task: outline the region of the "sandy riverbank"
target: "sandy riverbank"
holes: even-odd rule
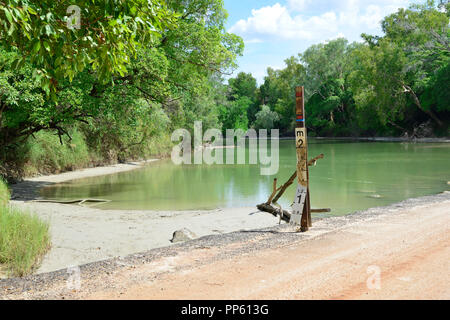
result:
[[[51,203],[36,203],[13,201],[14,205],[29,209],[50,222],[52,245],[50,252],[46,255],[37,273],[50,272],[68,267],[144,251],[159,247],[170,246],[173,232],[186,227],[199,237],[214,234],[219,234],[242,230],[248,230],[275,226],[279,220],[267,213],[260,212],[255,208],[244,208],[222,209],[207,211],[145,211],[103,210],[73,205],[67,205]]]
[[[86,265],[80,268],[81,286],[76,290],[66,287],[70,274],[65,270],[33,276],[23,279],[0,280],[0,299],[97,299],[101,298],[138,299],[450,299],[450,191],[438,195],[411,199],[390,206],[375,208],[342,217],[327,218],[315,221],[312,230],[306,233],[295,233],[288,224],[266,229],[209,236],[182,244]]]
[[[27,178],[20,182],[11,186],[13,192],[12,195],[12,199],[21,201],[39,199],[39,194],[38,192],[40,188],[53,184],[79,179],[99,176],[112,174],[129,171],[141,168],[143,166],[151,164],[151,163],[160,160],[158,159],[150,159],[148,160],[132,162],[107,166],[102,166],[71,171],[53,175],[46,175],[29,178]]]
[[[242,230],[258,229],[277,225],[278,219],[269,214],[257,211],[256,207],[219,209],[206,211],[143,211],[121,210],[103,210],[71,204],[45,203],[32,202],[39,197],[38,192],[39,188],[52,184],[82,178],[117,173],[140,168],[144,165],[150,165],[155,160],[86,169],[55,175],[31,178],[12,186],[13,192],[13,199],[12,204],[36,213],[40,217],[50,222],[50,229],[52,241],[51,251],[45,256],[37,274],[66,268],[73,265],[79,265],[148,250],[172,245],[170,240],[174,231],[187,227],[199,237],[212,234],[219,234]]]

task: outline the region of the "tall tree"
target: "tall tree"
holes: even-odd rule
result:
[[[352,66],[350,56],[351,53],[357,45],[353,43],[349,45],[346,39],[340,38],[328,42],[324,44],[314,45],[307,49],[300,57],[306,68],[306,79],[305,83],[307,100],[306,109],[312,130],[319,134],[333,134],[337,135],[344,134],[351,134],[353,115],[353,102],[352,95],[349,89],[348,77],[351,71]]]
[[[439,127],[444,127],[444,122],[436,112],[448,112],[450,108],[449,104],[444,102],[445,94],[440,94],[440,90],[436,91],[437,87],[448,87],[450,83],[445,75],[448,68],[450,56],[450,35],[448,6],[440,6],[434,1],[429,1],[422,5],[414,5],[407,9],[401,9],[383,20],[382,27],[385,33],[384,37],[374,37],[363,35],[369,45],[368,49],[363,49],[357,55],[362,63],[359,72],[355,73],[355,95],[362,105],[369,102],[377,106],[385,116],[388,123],[398,127],[397,121],[418,110]],[[409,121],[416,122],[419,117]]]
[[[203,98],[209,94],[210,79],[218,74],[230,73],[236,65],[235,58],[242,53],[243,45],[242,39],[225,31],[225,20],[227,16],[222,0],[169,0],[164,2],[135,0],[129,1],[83,1],[82,22],[88,25],[85,29],[70,29],[58,19],[63,14],[62,5],[66,2],[30,1],[20,9],[27,10],[21,19],[12,17],[12,25],[29,26],[33,42],[44,43],[52,34],[38,38],[44,28],[41,24],[59,27],[52,31],[61,33],[48,45],[40,46],[36,56],[28,55],[30,49],[23,35],[15,31],[2,40],[7,58],[0,67],[4,81],[0,78],[0,144],[7,145],[43,129],[54,129],[61,135],[67,133],[66,127],[78,121],[84,121],[88,118],[105,116],[122,107],[131,106],[140,99],[146,100],[148,105],[157,104],[171,118],[173,125],[185,125],[184,119],[192,119],[194,114],[214,117],[214,113],[205,111],[210,102]],[[77,65],[65,58],[71,54],[75,57],[88,55],[90,59],[84,61],[85,65]],[[26,2],[10,1],[1,5],[8,10],[0,10],[4,14]],[[36,95],[31,103],[20,103],[20,99],[25,96],[26,90]],[[82,44],[81,48],[66,48],[67,44],[63,40],[69,38]],[[89,40],[89,33],[100,31],[105,39],[105,43],[92,36]],[[54,99],[49,99],[45,93],[52,84]],[[44,84],[38,74],[49,74],[51,78],[45,77],[50,83]],[[41,21],[33,21],[43,12],[51,13]],[[115,93],[125,98],[119,104],[119,99],[110,99],[110,95]],[[109,62],[105,62],[104,50],[114,58]],[[107,7],[96,17],[93,16],[103,4]],[[118,59],[113,50],[119,50],[124,59]],[[103,81],[106,77],[112,80],[113,87]],[[108,101],[116,105],[107,106],[103,101]],[[13,61],[22,61],[16,68]],[[100,48],[94,41],[100,41]],[[90,14],[83,16],[84,10]]]
[[[113,0],[81,0],[76,2],[67,0],[60,1],[46,0],[5,0],[0,3],[0,44],[7,48],[14,47],[21,53],[13,66],[19,67],[28,61],[35,66],[34,76],[41,81],[42,87],[48,94],[51,90],[56,93],[59,81],[66,78],[73,79],[77,73],[82,72],[88,65],[97,71],[98,78],[103,82],[111,79],[112,75],[117,74],[124,75],[127,71],[126,67],[136,53],[138,48],[154,45],[159,39],[162,31],[176,27],[177,16],[174,12],[169,10],[163,0],[131,0],[127,1]]]
[[[295,119],[295,114],[294,109],[295,105],[294,101],[295,87],[304,83],[305,81],[305,69],[297,57],[291,57],[285,60],[286,68],[279,70],[275,70],[269,67],[267,71],[268,75],[264,78],[264,82],[260,88],[260,102],[270,107],[270,109],[278,114],[279,118],[278,124],[282,133],[291,133]]]
[[[230,100],[237,100],[243,97],[247,97],[251,102],[247,110],[247,115],[249,122],[253,122],[255,120],[255,116],[258,110],[257,91],[257,82],[255,78],[249,73],[240,72],[235,78],[228,79],[229,95]]]

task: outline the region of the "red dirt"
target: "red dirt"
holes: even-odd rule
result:
[[[450,259],[450,202],[446,202],[404,210],[394,214],[386,214],[370,220],[349,225],[338,230],[276,248],[259,250],[255,252],[192,266],[194,262],[204,261],[227,248],[199,249],[170,258],[166,258],[128,270],[121,271],[108,279],[110,283],[87,293],[81,293],[79,298],[98,299],[450,299],[449,263]],[[373,269],[380,269],[380,288],[369,289],[367,283]],[[157,270],[165,270],[169,272],[156,277],[149,276]]]

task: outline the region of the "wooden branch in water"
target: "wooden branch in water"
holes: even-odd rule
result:
[[[276,217],[280,214],[280,209],[276,208],[269,204],[265,203],[257,205],[258,210],[270,213]],[[282,214],[280,219],[286,222],[289,223],[291,215],[291,213],[285,210],[281,210]]]
[[[322,213],[331,212],[331,209],[329,208],[325,208],[321,209],[311,209],[311,212],[314,213]]]
[[[268,204],[272,203],[273,202],[277,202],[282,195],[283,195],[285,191],[294,181],[297,176],[297,171],[295,171],[292,175],[287,182],[280,187],[280,190],[277,195],[273,198],[271,202],[268,202]],[[324,154],[321,154],[317,156],[309,161],[308,162],[308,166],[314,165],[315,164],[317,160],[322,159],[324,158]]]
[[[317,161],[317,160],[322,159],[324,158],[324,154],[321,154],[308,161],[308,166],[310,166],[314,165]]]
[[[272,202],[277,202],[279,198],[283,195],[285,191],[293,182],[297,176],[297,172],[295,171],[294,173],[285,184],[282,185],[279,192],[278,193],[272,200],[269,204]]]
[[[265,203],[257,205],[258,210],[270,213],[276,217],[280,216],[280,210],[282,213],[282,217],[281,215],[280,219],[288,223],[290,222],[291,212],[273,207],[272,205]],[[322,209],[311,209],[312,214],[313,213],[318,213],[331,212],[331,208],[326,208]]]
[[[288,181],[281,186],[282,187],[277,188],[277,180],[275,177],[273,184],[273,190],[267,202],[262,204],[257,205],[258,210],[265,212],[271,213],[273,215],[277,217],[281,214],[280,219],[284,221],[289,223],[291,215],[292,214],[288,211],[275,207],[270,204],[276,203],[290,185],[293,183],[297,176],[297,170],[291,176]],[[324,158],[324,154],[321,154],[308,161],[307,165],[311,166],[315,164],[317,160]],[[330,212],[332,210],[327,208],[328,209],[311,209],[311,212],[318,213],[326,212]]]
[[[272,203],[273,199],[274,198],[276,194],[279,189],[277,189],[277,178],[275,178],[273,184],[273,191],[268,200],[268,201],[265,203],[270,205]]]
[[[82,205],[85,203],[104,203],[111,202],[111,200],[101,199],[94,199],[86,198],[88,199],[84,199],[64,200],[60,200],[62,201],[56,200],[45,200],[40,199],[36,200],[32,200],[31,202],[52,203],[63,204],[76,204]]]

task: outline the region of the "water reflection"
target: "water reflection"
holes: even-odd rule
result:
[[[50,199],[105,198],[113,201],[98,207],[106,209],[170,210],[209,209],[220,207],[254,206],[266,200],[271,190],[273,178],[277,177],[280,184],[286,181],[295,170],[295,150],[294,141],[283,139],[280,143],[280,170],[276,176],[260,176],[260,165],[187,165],[175,166],[169,159],[154,163],[143,169],[106,176],[82,179],[45,188],[41,192],[44,197]],[[325,154],[325,159],[319,160],[316,166],[310,169],[312,207],[329,207],[333,209],[332,214],[339,215],[380,205],[384,205],[413,197],[441,192],[448,189],[447,182],[450,178],[449,162],[450,158],[450,144],[373,143],[369,142],[348,142],[310,139],[309,158],[321,153]],[[294,196],[295,188],[291,187],[279,202],[288,208]]]

